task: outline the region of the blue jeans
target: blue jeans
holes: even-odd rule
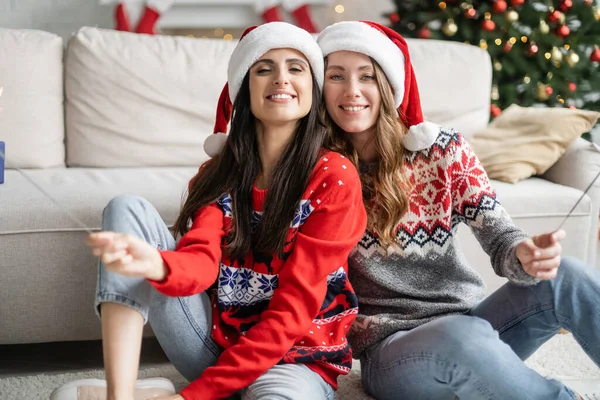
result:
[[[458,397],[462,400],[488,399],[501,400],[569,400],[576,399],[575,395],[560,382],[546,379],[526,366],[523,361],[562,328],[569,330],[590,358],[600,367],[600,272],[572,258],[563,258],[556,279],[527,287],[507,283],[479,304],[467,315],[449,316],[443,317],[409,331],[397,332],[367,350],[361,359],[363,383],[367,391],[378,399],[435,400],[451,400]]]
[[[107,271],[101,261],[98,270],[98,281],[95,305],[98,316],[101,303],[108,302],[121,304],[137,310],[151,326],[163,350],[176,369],[189,381],[197,379],[206,368],[215,364],[222,350],[211,337],[212,315],[211,301],[206,293],[187,297],[168,297],[158,292],[144,279],[126,277]],[[250,400],[267,397],[277,399],[303,400],[316,399],[334,399],[334,390],[320,376],[302,364],[275,365],[248,387],[240,392],[242,399]],[[134,196],[119,196],[110,201],[103,213],[102,230],[132,234],[163,250],[174,249],[176,243],[171,233],[154,207],[144,199]]]

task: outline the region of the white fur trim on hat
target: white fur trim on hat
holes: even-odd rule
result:
[[[399,108],[403,100],[405,88],[405,58],[400,48],[393,43],[386,35],[377,29],[363,22],[355,21],[343,21],[331,25],[323,30],[318,37],[317,41],[325,56],[337,51],[350,51],[364,54],[369,56],[375,60],[381,67],[394,91],[395,108]]]
[[[411,126],[407,134],[404,136],[403,141],[404,146],[407,150],[414,151],[420,151],[429,148],[436,140],[440,132],[440,126],[428,121],[424,121],[424,122]]]
[[[307,58],[318,86],[322,91],[324,76],[324,63],[322,51],[310,33],[289,23],[283,22],[273,22],[258,26],[241,39],[232,54],[228,66],[228,78],[230,99],[233,103],[241,87],[244,78],[252,65],[263,55],[272,49],[291,48],[299,51]]]
[[[224,146],[228,139],[228,135],[224,133],[216,133],[208,136],[205,140],[203,146],[205,152],[209,157],[213,158],[221,153]]]

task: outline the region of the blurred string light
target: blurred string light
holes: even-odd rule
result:
[[[339,4],[335,6],[334,9],[336,13],[340,14],[344,13],[345,9],[343,5]]]

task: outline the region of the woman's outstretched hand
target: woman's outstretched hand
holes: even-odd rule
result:
[[[92,254],[100,258],[103,262],[107,270],[126,276],[133,277],[140,277],[152,280],[161,281],[165,279],[168,271],[158,250],[146,242],[131,235],[104,231],[98,233],[90,234],[86,239],[86,244],[92,248]]]
[[[516,254],[526,273],[533,277],[544,280],[550,280],[555,278],[561,261],[561,256],[562,248],[560,241],[565,238],[566,234],[562,229],[558,231],[540,235],[524,240],[517,245]]]
[[[186,400],[181,395],[177,394],[175,395],[170,395],[172,396],[154,398],[151,400]]]

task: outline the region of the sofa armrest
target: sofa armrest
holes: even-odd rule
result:
[[[542,175],[543,178],[555,183],[583,190],[585,190],[600,171],[600,146],[579,138],[568,147],[565,153],[555,164]],[[588,192],[588,196],[592,199],[594,204],[600,204],[600,177],[593,185]]]
[[[542,175],[542,177],[554,183],[575,188],[584,191],[590,184],[600,171],[600,147],[579,137],[577,140],[568,147],[565,153],[551,168]],[[583,260],[593,265],[600,261],[600,259],[596,260],[596,254],[598,250],[598,220],[600,205],[600,177],[593,184],[587,194],[592,199],[592,215],[596,216],[592,221],[591,230],[589,239],[589,252],[588,260]]]

